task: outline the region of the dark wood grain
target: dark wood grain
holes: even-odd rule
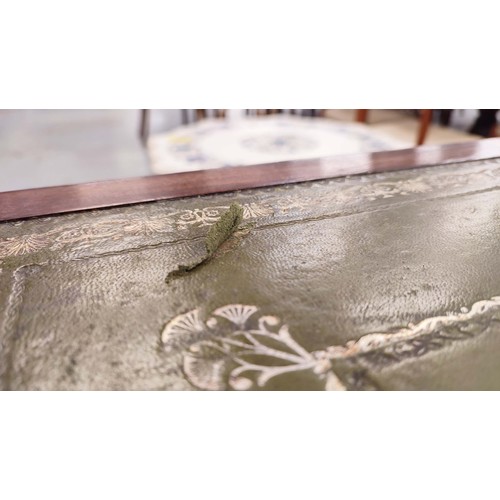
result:
[[[431,123],[433,114],[433,109],[421,109],[420,112],[420,125],[417,137],[417,145],[422,145],[424,143],[430,123]]]
[[[423,146],[416,148],[392,151],[330,157],[326,158],[283,162],[251,166],[225,168],[92,183],[6,192],[0,194],[0,220],[5,221],[37,216],[62,213],[198,195],[218,193],[236,190],[315,180],[350,175],[397,170],[500,157],[500,137],[439,146]]]

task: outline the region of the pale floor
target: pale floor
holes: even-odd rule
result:
[[[103,180],[150,175],[146,154],[138,138],[138,110],[1,110],[0,115],[0,191],[5,191],[54,185],[73,184]]]
[[[151,174],[146,151],[138,139],[139,110],[0,110],[0,191],[6,191],[56,185],[73,184],[103,180],[142,176]],[[414,144],[418,127],[418,120],[401,111],[381,110],[372,110],[368,121],[371,126],[410,144]],[[426,144],[437,144],[473,140],[477,138],[459,130],[431,125]],[[181,124],[181,110],[155,110],[152,114],[152,133],[170,129]],[[474,110],[468,110],[465,114],[455,116],[453,126],[464,128],[474,121]],[[354,119],[354,110],[329,110],[329,117],[349,122]]]
[[[420,123],[418,119],[405,112],[390,110],[370,110],[368,117],[368,124],[373,128],[389,135],[395,139],[411,145],[415,145]],[[478,114],[476,110],[458,110],[453,113],[449,127],[444,127],[434,123],[429,126],[428,132],[426,137],[425,144],[442,144],[475,140],[481,137],[467,133],[466,129],[472,126]],[[355,110],[329,110],[326,116],[343,121],[353,121],[355,118]]]

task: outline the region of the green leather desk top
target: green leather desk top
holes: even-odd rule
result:
[[[77,213],[0,224],[0,388],[5,389],[456,389],[500,389],[500,158],[452,165],[336,179]],[[176,266],[197,260],[204,252],[204,239],[210,227],[233,201],[244,207],[244,224],[251,223],[234,234],[208,263],[166,284],[165,278]]]

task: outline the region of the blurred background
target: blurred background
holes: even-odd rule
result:
[[[498,110],[333,110],[270,110],[152,109],[148,110],[0,110],[0,191],[5,191],[188,171],[337,155],[407,148],[422,144],[442,144],[466,141],[497,136]]]

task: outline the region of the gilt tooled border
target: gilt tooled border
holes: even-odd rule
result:
[[[17,339],[15,338],[16,326],[19,320],[25,286],[25,278],[26,272],[33,266],[20,266],[11,273],[10,278],[11,282],[5,308],[3,314],[1,325],[0,346],[0,390],[6,390],[10,388],[10,379],[13,366],[13,352]]]
[[[224,338],[205,334],[218,328],[215,316],[233,323],[238,334],[258,333],[262,336],[270,338],[277,335],[269,325],[281,325],[279,332],[287,346],[292,346],[295,356],[321,377],[326,377],[326,384],[335,389],[372,389],[377,388],[370,379],[370,374],[410,359],[416,359],[451,346],[456,343],[480,336],[495,324],[500,323],[500,296],[473,303],[470,311],[463,307],[460,313],[427,318],[415,325],[411,324],[397,331],[375,333],[364,335],[356,341],[349,341],[345,345],[327,346],[323,349],[310,352],[298,344],[288,330],[288,326],[273,316],[260,316],[259,328],[251,330],[246,321],[260,309],[256,306],[233,304],[218,308],[205,322],[201,318],[198,309],[177,316],[167,323],[162,335],[163,345],[184,353],[184,363],[198,359],[199,346],[216,342],[224,342]],[[13,354],[16,347],[16,327],[22,305],[26,278],[33,269],[60,263],[46,263],[21,266],[12,273],[10,291],[2,320],[2,343],[0,383],[2,389],[9,389],[12,370]],[[196,386],[196,382],[187,374],[188,380]]]
[[[431,317],[418,323],[396,331],[367,334],[344,345],[327,346],[322,349],[310,351],[296,341],[286,325],[278,317],[264,315],[257,319],[258,307],[254,305],[231,304],[218,308],[203,321],[199,308],[179,315],[168,322],[162,333],[161,339],[166,351],[184,351],[182,362],[186,379],[200,389],[222,390],[228,388],[239,390],[255,386],[264,388],[270,379],[294,372],[309,371],[314,373],[327,390],[364,389],[377,389],[370,376],[383,369],[410,359],[416,359],[454,344],[484,334],[494,323],[500,323],[500,296],[473,303],[470,311],[463,307],[460,313]],[[247,377],[253,372],[255,379]]]
[[[54,229],[43,233],[31,233],[0,240],[0,259],[37,253],[42,250],[59,250],[67,246],[92,243],[96,241],[127,236],[139,236],[171,233],[177,230],[183,230],[193,227],[210,226],[216,222],[223,211],[230,207],[224,205],[183,210],[148,218],[120,218],[87,223],[74,227]],[[243,205],[243,219],[250,219],[273,214],[272,208],[265,204],[249,203]]]
[[[430,176],[421,175],[407,179],[386,180],[387,174],[376,174],[366,183],[366,176],[357,177],[357,184],[344,186],[335,179],[337,189],[329,189],[328,181],[314,182],[310,185],[326,188],[326,192],[316,192],[309,195],[303,192],[298,196],[294,185],[284,187],[289,194],[273,200],[267,200],[263,203],[243,203],[244,219],[253,219],[272,215],[276,212],[285,213],[290,210],[307,211],[312,206],[322,205],[327,206],[344,205],[353,200],[365,199],[371,200],[391,198],[413,194],[424,194],[448,188],[467,186],[475,179],[497,178],[499,168],[468,172],[457,175],[447,170]],[[158,216],[137,218],[132,217],[112,219],[83,224],[76,227],[57,228],[43,233],[31,233],[0,240],[0,264],[2,259],[36,253],[42,250],[58,250],[68,246],[124,236],[135,236],[168,233],[193,227],[199,227],[214,224],[227,205],[218,205],[199,208],[180,210]],[[498,164],[500,161],[490,161],[473,162],[474,166]]]

